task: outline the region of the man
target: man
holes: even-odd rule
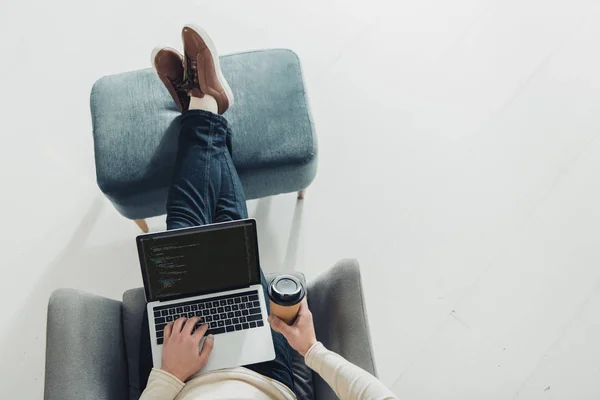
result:
[[[238,175],[232,160],[231,132],[225,119],[221,115],[234,103],[233,95],[220,69],[218,54],[209,36],[199,27],[187,25],[182,30],[184,56],[169,48],[156,49],[152,56],[152,64],[183,114],[175,168],[167,203],[167,229],[175,229],[247,218],[246,201]],[[376,398],[381,400],[396,397],[376,378],[327,349],[316,339],[311,313],[304,299],[295,323],[289,326],[276,317],[270,317],[276,358],[268,362],[242,367],[217,370],[191,377],[205,366],[214,345],[214,338],[210,334],[199,351],[199,344],[208,327],[204,325],[193,331],[200,318],[181,318],[165,327],[161,369],[152,369],[141,400],[179,400],[207,398],[284,399],[295,399],[290,346],[304,356],[308,366],[321,375],[341,399]],[[142,360],[140,369],[147,375],[150,365]],[[266,282],[261,270],[261,278],[266,297]],[[142,348],[144,355],[151,350]]]

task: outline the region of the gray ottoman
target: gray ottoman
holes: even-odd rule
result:
[[[317,168],[317,143],[307,99],[299,59],[291,50],[276,49],[241,53],[221,57],[221,67],[235,95],[235,105],[224,114],[233,130],[233,159],[241,179],[247,199],[251,199],[299,191],[299,199],[315,177]],[[176,154],[180,115],[171,97],[152,69],[146,69],[103,77],[94,84],[91,94],[91,108],[97,180],[99,187],[122,215],[137,222],[143,230],[148,230],[143,219],[166,213],[166,199]]]

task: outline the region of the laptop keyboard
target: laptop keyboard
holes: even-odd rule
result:
[[[210,325],[206,335],[211,334],[215,335],[230,332],[250,329],[264,326],[257,290],[247,292],[209,298],[153,308],[157,341],[159,345],[163,343],[164,333],[164,328],[168,323],[176,321],[180,317],[190,318],[196,316],[201,318],[195,329],[206,322]]]

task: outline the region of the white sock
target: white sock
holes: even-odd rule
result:
[[[217,114],[218,112],[218,106],[215,98],[209,95],[205,94],[203,98],[195,97],[191,97],[190,100],[189,110],[203,110],[211,112]]]

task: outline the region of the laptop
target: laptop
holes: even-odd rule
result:
[[[145,291],[154,367],[160,369],[165,325],[182,317],[200,316],[200,323],[209,323],[208,334],[214,334],[214,347],[207,363],[202,372],[274,360],[275,356],[260,273],[256,221],[251,219],[228,222],[141,235],[136,238]]]

